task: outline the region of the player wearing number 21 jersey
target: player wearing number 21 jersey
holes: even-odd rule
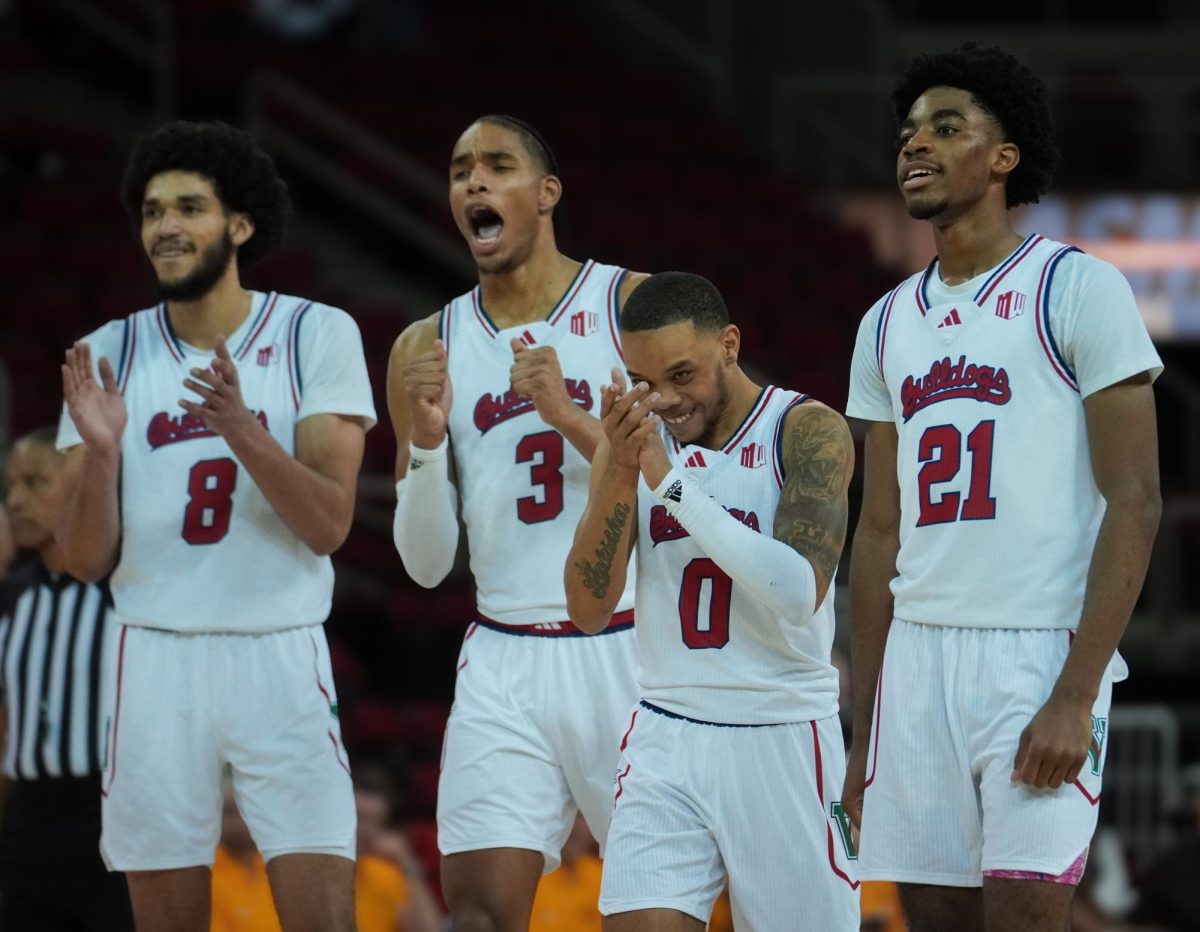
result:
[[[630,391],[616,369],[601,410],[605,437],[593,461],[589,500],[564,570],[572,620],[587,631],[602,631],[617,607],[636,542],[639,682],[642,697],[624,734],[600,902],[609,932],[647,928],[704,929],[727,874],[735,926],[765,932],[810,928],[840,932],[858,929],[857,880],[847,828],[837,799],[845,766],[837,706],[838,676],[830,661],[834,628],[832,584],[845,535],[853,446],[842,417],[804,394],[754,384],[738,365],[739,335],[713,285],[697,276],[674,272],[651,276],[630,299],[620,320]]]
[[[644,277],[618,267],[568,258],[556,246],[551,216],[562,189],[552,152],[535,129],[509,116],[485,116],[458,139],[450,161],[451,209],[479,269],[479,285],[408,329],[397,339],[389,370],[389,406],[398,441],[395,541],[408,573],[424,586],[438,585],[451,568],[458,537],[457,503],[460,507],[477,591],[477,613],[465,636],[445,739],[438,803],[438,832],[444,890],[456,928],[526,929],[539,875],[556,867],[578,807],[601,845],[606,835],[621,726],[635,700],[632,583],[619,595],[618,621],[605,638],[588,638],[568,621],[561,566],[586,498],[588,463],[600,434],[599,389],[621,358],[615,325],[621,304]],[[593,700],[585,706],[576,701],[582,691]]]
[[[893,95],[899,134],[896,177],[911,216],[932,223],[935,260],[880,299],[861,322],[853,360],[847,414],[866,421],[863,506],[851,566],[854,645],[855,724],[844,797],[849,814],[862,820],[860,865],[865,879],[897,881],[913,927],[1054,930],[1069,926],[1070,903],[1097,822],[1112,684],[1127,673],[1116,649],[1142,583],[1158,518],[1157,438],[1151,382],[1162,368],[1126,281],[1113,266],[1041,235],[1020,236],[1010,225],[1009,207],[1039,199],[1056,159],[1046,89],[1033,73],[1001,50],[967,47],[914,59]]]
[[[282,237],[288,195],[269,158],[249,135],[222,124],[171,123],[140,141],[132,154],[124,190],[164,301],[103,326],[69,351],[63,373],[66,410],[58,433],[72,490],[60,537],[73,570],[87,579],[109,573],[119,628],[107,728],[101,850],[111,869],[126,871],[139,929],[208,928],[210,867],[220,830],[223,773],[228,772],[242,813],[269,868],[282,928],[352,929],[355,807],[322,623],[330,611],[333,575],[329,556],[349,531],[365,434],[376,418],[358,328],[345,312],[302,298],[243,289],[238,269],[270,253]]]

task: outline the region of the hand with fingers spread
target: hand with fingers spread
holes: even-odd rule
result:
[[[543,421],[552,426],[558,424],[563,417],[570,414],[575,404],[567,393],[561,367],[555,349],[548,346],[530,347],[521,340],[515,338],[510,341],[514,361],[510,371],[510,385],[519,395],[530,398]]]
[[[184,380],[183,385],[204,399],[202,403],[181,399],[179,404],[189,414],[202,419],[210,431],[226,439],[241,430],[260,427],[258,420],[247,407],[242,396],[237,368],[230,354],[224,336],[217,336],[214,346],[215,357],[209,369],[191,368],[190,373],[193,378]]]
[[[405,388],[411,419],[411,443],[418,448],[432,450],[440,446],[447,433],[448,418],[453,398],[452,386],[448,373],[448,359],[445,343],[439,339],[434,342],[432,349],[411,359],[404,368],[403,375]]]
[[[612,451],[611,463],[620,470],[637,474],[640,467],[641,448],[646,439],[655,432],[660,419],[654,414],[653,407],[659,399],[658,393],[650,394],[647,383],[640,382],[626,390],[624,376],[618,368],[612,368],[613,384],[602,387],[600,416],[606,439]]]
[[[99,446],[116,447],[119,443],[128,418],[124,399],[117,385],[113,369],[107,357],[99,359],[100,383],[96,381],[92,370],[91,351],[87,343],[77,342],[67,351],[65,362],[61,367],[64,397],[71,418],[85,443]]]
[[[1031,787],[1057,789],[1064,783],[1073,783],[1086,762],[1092,736],[1091,703],[1056,696],[1052,694],[1021,734],[1011,779],[1013,783],[1020,782]]]

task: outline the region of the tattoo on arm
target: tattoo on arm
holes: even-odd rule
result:
[[[844,545],[848,519],[847,488],[853,464],[853,445],[844,420],[832,410],[815,406],[794,422],[785,439],[784,464],[786,477],[774,523],[774,537],[790,545],[808,560],[830,586]]]
[[[613,512],[605,521],[605,527],[601,544],[595,549],[596,563],[580,559],[574,564],[582,577],[585,586],[597,600],[604,598],[611,584],[611,574],[613,562],[626,524],[631,511],[630,505],[619,501],[614,507]]]

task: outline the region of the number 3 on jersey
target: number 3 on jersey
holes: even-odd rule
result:
[[[197,462],[189,472],[188,490],[189,499],[184,514],[182,538],[191,545],[204,545],[219,542],[229,531],[232,508],[232,495],[236,487],[237,464],[228,457]]]
[[[516,449],[516,460],[517,464],[529,462],[531,483],[542,488],[541,496],[532,495],[518,498],[516,503],[518,518],[528,525],[552,520],[563,511],[564,504],[562,467],[564,463],[564,443],[562,435],[552,430],[524,436],[518,443]]]

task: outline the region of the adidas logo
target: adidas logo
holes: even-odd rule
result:
[[[694,468],[707,466],[702,454],[700,451],[696,451],[688,457],[685,462],[685,466]]]
[[[665,493],[665,498],[677,503],[681,502],[683,483],[679,480],[675,480]]]
[[[941,329],[946,327],[963,324],[957,308],[953,308],[950,312],[938,326],[937,329]]]

